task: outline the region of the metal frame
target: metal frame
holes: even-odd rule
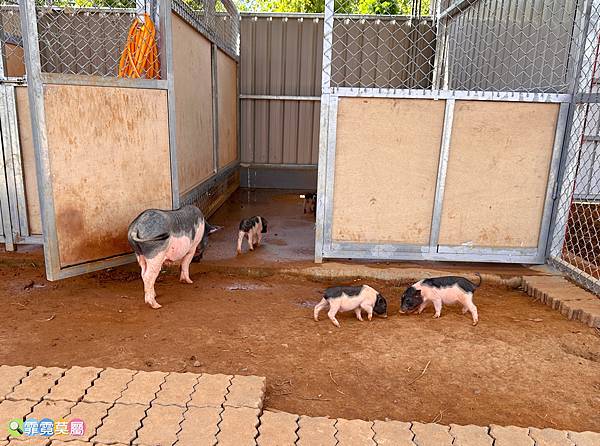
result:
[[[212,100],[212,109],[213,149],[213,174],[217,173],[219,169],[219,126],[218,103],[218,52],[217,54],[218,49],[216,43],[211,43],[211,78],[212,86],[211,84]]]
[[[562,148],[573,94],[483,91],[442,90],[441,79],[443,61],[444,39],[438,39],[436,63],[434,70],[434,89],[404,89],[331,87],[331,69],[334,19],[341,17],[333,13],[333,0],[326,0],[325,12],[323,54],[320,139],[319,146],[317,218],[315,244],[315,262],[320,263],[325,258],[345,258],[368,259],[472,261],[519,263],[541,263],[545,262],[557,183],[560,167]],[[404,98],[416,99],[445,100],[446,102],[429,242],[425,245],[344,242],[332,240],[332,232],[336,145],[337,113],[339,97],[358,97],[399,99]],[[450,148],[455,102],[461,100],[555,103],[560,104],[556,127],[543,209],[537,246],[524,248],[451,246],[438,245]],[[447,18],[480,0],[457,0],[444,11],[440,11],[438,3],[438,26]]]
[[[8,191],[10,212],[13,229],[13,237],[15,242],[18,242],[20,238],[29,236],[29,229],[26,202],[24,180],[22,165],[15,96],[14,90],[14,86],[0,84],[0,118],[2,130],[2,145],[4,149],[5,175]]]
[[[52,281],[132,262],[136,259],[132,253],[61,268],[60,264],[51,170],[49,157],[44,102],[44,84],[103,86],[127,88],[158,89],[167,90],[169,118],[169,135],[173,205],[177,205],[179,200],[177,170],[174,111],[173,72],[170,14],[162,14],[161,19],[161,57],[164,62],[161,67],[163,80],[105,78],[98,76],[60,75],[42,73],[41,69],[38,37],[37,20],[34,0],[22,0],[20,4],[21,27],[23,31],[28,90],[33,139],[35,151],[37,179],[42,221],[44,250],[47,278]],[[23,242],[39,242],[40,236],[29,236],[24,238]],[[160,0],[164,2],[161,6],[163,11],[170,11],[169,4],[170,0]]]
[[[172,200],[172,204],[173,208],[179,208],[180,198],[178,173],[177,154],[176,125],[176,103],[174,81],[174,73],[172,27],[172,7],[171,0],[160,0],[159,10],[165,12],[160,15],[161,43],[161,52],[162,60],[167,62],[161,65],[162,76],[161,77],[167,81],[167,96],[169,139],[171,180]]]

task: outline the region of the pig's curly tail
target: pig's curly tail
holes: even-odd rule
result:
[[[475,288],[479,288],[481,286],[482,282],[482,277],[479,273],[475,273],[475,277],[476,275],[479,279],[479,282],[476,286],[475,284]]]

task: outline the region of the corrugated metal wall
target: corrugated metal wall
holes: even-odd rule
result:
[[[308,15],[268,16],[243,13],[241,28],[241,163],[289,165],[316,165],[318,157],[318,147],[320,108],[319,100],[320,96],[323,26],[323,18]]]

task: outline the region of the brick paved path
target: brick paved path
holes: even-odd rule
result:
[[[264,446],[318,446],[322,445],[341,446],[377,445],[396,446],[600,446],[600,433],[578,433],[546,429],[491,426],[487,427],[409,423],[393,421],[377,421],[373,422],[300,416],[281,412],[262,411],[266,380],[260,377],[135,371],[120,369],[105,369],[73,367],[69,369],[15,366],[0,366],[0,445],[40,446],[125,445],[156,446],[202,446],[206,445],[235,446],[255,445]],[[69,420],[79,418],[87,424],[84,437],[57,436],[46,439],[42,437],[8,437],[9,420],[26,417],[40,420],[44,418]]]

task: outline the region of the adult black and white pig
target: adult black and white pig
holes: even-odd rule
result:
[[[448,276],[424,279],[414,284],[405,291],[401,299],[401,304],[400,313],[408,313],[418,310],[419,315],[431,302],[435,309],[434,318],[439,318],[441,314],[442,305],[459,304],[463,306],[463,314],[470,311],[473,321],[473,325],[477,325],[478,321],[478,312],[476,307],[473,302],[474,291],[481,285],[482,280],[480,275],[476,274],[479,278],[479,283],[476,285],[464,277]]]
[[[373,313],[382,317],[387,317],[387,302],[385,298],[373,288],[367,285],[360,286],[341,286],[327,288],[324,293],[322,300],[314,307],[314,320],[318,321],[319,312],[329,305],[328,317],[336,327],[341,326],[336,318],[337,311],[345,312],[354,310],[356,316],[359,321],[363,321],[362,316],[362,310],[366,311],[368,315],[368,320],[371,320]]]
[[[128,229],[128,240],[134,251],[141,269],[141,274],[144,284],[145,302],[157,310],[161,305],[157,303],[154,285],[164,262],[169,261],[174,262],[181,261],[181,267],[180,280],[189,283],[193,283],[189,276],[189,267],[198,247],[202,243],[201,251],[206,248],[208,235],[220,228],[207,225],[201,211],[196,206],[188,205],[173,211],[166,210],[150,209],[143,212],[131,223]]]
[[[254,245],[259,246],[262,240],[262,234],[267,233],[268,221],[263,217],[259,216],[255,216],[250,218],[241,220],[239,226],[239,230],[237,246],[237,253],[242,254],[242,243],[245,236],[247,236],[250,251],[254,251]]]

